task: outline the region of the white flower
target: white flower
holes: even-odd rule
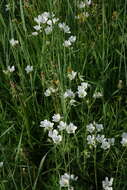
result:
[[[105,135],[102,135],[98,134],[96,138],[96,140],[100,143],[104,143],[102,142],[106,141]]]
[[[110,144],[105,138],[102,142],[101,147],[102,149],[106,150],[110,148]]]
[[[33,37],[34,36],[37,36],[38,34],[38,32],[32,32]]]
[[[78,178],[79,177],[75,177],[72,173],[71,175],[67,173],[66,173],[60,177],[60,181],[59,182],[61,187],[66,187],[70,188],[70,180],[75,180],[75,182]],[[72,188],[71,187],[71,189],[72,189]]]
[[[78,92],[78,97],[81,98],[82,98],[86,97],[87,93],[83,87],[82,86],[78,86],[78,90],[77,94]]]
[[[82,1],[76,6],[81,9],[85,7],[86,5],[86,3]]]
[[[64,96],[65,100],[67,98],[74,98],[75,96],[74,92],[70,89],[67,89],[65,93],[64,92]]]
[[[47,26],[44,30],[47,35],[51,33],[52,31],[52,26]]]
[[[98,134],[96,138],[97,142],[101,143],[101,148],[105,150],[109,149],[110,147],[110,146],[114,145],[115,139],[114,138],[110,138],[106,139],[104,135],[102,135]]]
[[[76,36],[70,36],[67,41],[66,39],[63,44],[64,47],[70,47],[72,44],[73,43],[76,41]]]
[[[12,67],[8,66],[7,69],[9,72],[14,72],[15,71],[15,67],[13,65]]]
[[[50,27],[51,26],[57,22],[58,22],[59,19],[58,18],[54,18],[51,20],[50,18],[47,22],[47,23]]]
[[[56,92],[58,90],[53,88],[54,87],[50,87],[47,89],[46,90],[44,93],[44,94],[46,97],[51,96],[51,94]]]
[[[85,8],[85,6],[89,6],[93,3],[92,2],[91,0],[85,0],[85,2],[81,1],[77,6],[79,7],[77,8],[83,9],[81,8]]]
[[[83,82],[82,81],[81,86],[85,91],[89,86],[90,85],[86,82]]]
[[[73,123],[69,123],[71,124],[67,125],[66,130],[68,134],[75,133],[76,128],[77,130],[77,125],[76,127]]]
[[[67,126],[66,122],[60,121],[59,125],[56,127],[60,130],[59,131],[65,130]]]
[[[94,99],[98,98],[103,97],[103,94],[100,92],[96,92],[93,94],[93,98],[96,98]]]
[[[52,20],[53,24],[54,24],[59,21],[59,18],[53,18]]]
[[[51,90],[49,88],[45,90],[47,91],[44,92],[44,94],[46,97],[51,96]]]
[[[58,25],[60,29],[61,29],[66,33],[72,33],[70,31],[70,27],[64,23],[59,23]]]
[[[39,15],[37,16],[39,17],[35,17],[34,19],[35,23],[36,21],[39,26],[41,23],[46,23],[47,22],[47,18],[46,20],[41,17],[43,16]]]
[[[77,91],[78,95],[79,98],[84,98],[87,94],[86,89],[88,88],[89,84],[85,82],[82,82],[80,86],[78,86],[78,93]]]
[[[40,15],[44,18],[48,18],[47,19],[51,17],[51,13],[45,11],[45,12]],[[52,18],[54,16],[52,13]]]
[[[51,26],[52,26],[52,20],[49,19],[47,22],[48,25]]]
[[[54,114],[52,118],[53,122],[59,122],[61,118],[60,114]]]
[[[28,74],[33,71],[33,66],[27,65],[25,69],[25,70],[27,73]]]
[[[106,176],[104,181],[102,181],[102,185],[104,190],[113,190],[112,186],[113,184],[113,178],[109,178],[111,179],[109,181],[108,176],[107,178]]]
[[[47,19],[51,17],[51,14],[50,13],[45,11],[45,12],[40,15],[44,18],[48,18]],[[52,16],[53,18],[53,13]]]
[[[63,175],[62,175],[59,182],[61,187],[68,187],[69,185],[70,175],[66,173]]]
[[[76,40],[76,36],[70,36],[68,40],[72,43],[74,43]]]
[[[99,133],[101,130],[103,130],[103,124],[99,124],[95,123],[96,129]]]
[[[49,17],[50,19],[50,13],[49,12],[45,12],[40,15],[37,16],[39,17],[35,17],[34,19],[35,23],[36,21],[38,25],[43,24],[45,24],[48,20]]]
[[[88,144],[93,146],[96,147],[96,140],[94,135],[88,135],[87,138],[87,142]]]
[[[48,130],[52,129],[54,124],[54,123],[51,122],[47,120],[42,121],[40,123],[40,127],[42,127]]]
[[[92,4],[92,0],[86,0],[86,3],[88,6]]]
[[[59,23],[58,25],[60,29],[61,29],[65,28],[63,27],[67,25],[64,23]]]
[[[109,138],[107,139],[109,143],[109,144],[113,146],[115,142],[115,138]]]
[[[79,98],[83,98],[86,97],[87,93],[85,90],[82,89],[78,91],[78,96]]]
[[[50,130],[48,136],[51,137],[54,143],[60,143],[62,140],[62,136],[57,134],[59,133],[58,132],[55,128],[54,130]]]
[[[77,175],[75,178],[74,174],[71,174],[70,177],[71,180],[77,181],[78,177]]]
[[[9,11],[11,7],[10,8],[10,4],[6,4],[5,6],[5,8],[6,6],[5,11]]]
[[[64,47],[70,47],[71,46],[71,42],[69,40],[65,40],[63,44]]]
[[[86,126],[87,131],[91,133],[95,130],[95,126],[91,123],[90,124]]]
[[[33,27],[36,31],[39,31],[43,28],[39,25],[37,25]]]
[[[49,87],[50,91],[53,93],[54,93],[58,90],[53,88],[54,87]]]
[[[10,41],[10,43],[13,47],[17,45],[18,43],[19,45],[19,41],[18,40],[14,40],[13,37]]]
[[[121,143],[123,146],[127,146],[127,133],[124,132],[122,135],[122,138]]]
[[[2,168],[4,163],[2,162],[0,162],[0,168]]]
[[[77,74],[78,73],[73,71],[70,73],[68,73],[68,77],[70,80],[74,80]]]

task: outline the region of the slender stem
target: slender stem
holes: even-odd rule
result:
[[[95,180],[96,190],[99,188],[96,186],[98,186],[97,183],[97,176],[96,163],[96,146],[94,149],[94,168]]]

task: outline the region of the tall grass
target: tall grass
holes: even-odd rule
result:
[[[122,146],[121,141],[123,132],[127,132],[127,101],[126,97],[127,93],[127,76],[126,53],[126,44],[127,40],[126,21],[127,20],[126,11],[127,2],[114,0],[110,1],[93,0],[91,5],[85,8],[89,15],[88,17],[83,14],[84,10],[77,7],[80,1],[72,0],[66,0],[62,1],[58,0],[32,0],[6,1],[2,0],[0,3],[0,160],[1,164],[0,171],[0,190],[15,190],[54,190],[67,189],[59,186],[60,176],[66,173],[73,174],[78,177],[77,181],[72,182],[73,189],[84,190],[98,190],[102,189],[102,182],[106,176],[114,179],[112,188],[116,190],[127,190],[126,176],[127,168],[127,153],[126,146]],[[40,127],[40,122],[46,119],[51,121],[53,115],[59,112],[63,120],[68,123],[72,122],[78,127],[73,135],[62,131],[62,141],[56,145],[48,136],[48,132]],[[37,36],[32,35],[33,28],[36,24],[34,18],[46,11],[54,14],[59,19],[58,23],[64,22],[71,28],[71,34],[66,34],[56,25],[51,34],[47,35],[43,31]],[[103,124],[104,128],[101,134],[104,134],[106,138],[115,138],[115,144],[109,148],[105,150],[98,145],[95,147],[92,145],[88,145],[87,139],[88,133],[86,126],[94,122]],[[68,100],[63,99],[63,95],[67,89],[72,89],[75,93],[78,87],[83,81],[89,84],[86,98],[81,98],[76,94],[76,101],[75,106],[71,106]],[[69,47],[64,47],[63,43],[71,35],[76,36],[76,41]],[[45,90],[51,87],[58,90],[49,97],[44,96]],[[74,80],[69,80],[68,75],[73,71],[78,72]],[[19,41],[18,45],[12,46],[9,41],[13,38]],[[33,66],[33,71],[27,74],[25,69],[27,65]],[[101,92],[103,96],[100,98],[93,98],[94,92]],[[8,66],[15,66],[15,72],[8,72]],[[9,5],[9,10],[5,9],[7,4]]]

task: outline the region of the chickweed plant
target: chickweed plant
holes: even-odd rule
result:
[[[127,66],[126,62],[127,40],[127,0],[121,0],[46,0],[1,0],[0,3],[0,190],[106,190],[127,190],[127,79]]]

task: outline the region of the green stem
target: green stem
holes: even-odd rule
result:
[[[98,189],[97,184],[97,176],[96,163],[96,147],[94,150],[94,168],[95,180],[96,190]]]

